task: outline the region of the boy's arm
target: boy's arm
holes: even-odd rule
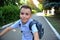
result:
[[[35,32],[34,35],[34,40],[39,40],[39,37],[38,32]]]
[[[0,31],[0,36],[2,36],[8,32],[9,31],[13,29],[14,28],[8,27],[5,29],[1,32]]]
[[[34,40],[39,40],[38,29],[36,28],[36,24],[35,24],[33,25],[32,26],[32,31],[34,36]]]
[[[20,20],[17,21],[12,25],[9,27],[8,27],[1,32],[0,31],[0,36],[2,36],[8,32],[9,31],[13,29],[18,27],[20,22]]]

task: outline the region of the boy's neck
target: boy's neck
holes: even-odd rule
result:
[[[27,23],[28,22],[23,23],[25,22],[22,22],[23,25]]]
[[[22,22],[23,25],[27,23],[29,21],[25,22]]]

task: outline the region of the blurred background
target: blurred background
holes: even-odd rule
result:
[[[29,5],[32,9],[32,14],[36,14],[39,13],[40,14],[41,13],[45,14],[42,16],[45,16],[51,23],[60,35],[60,0],[0,0],[0,28],[5,25],[13,22],[19,19],[20,7],[23,5]],[[41,15],[42,15],[43,14],[41,14]]]

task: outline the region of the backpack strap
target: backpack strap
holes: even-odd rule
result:
[[[29,25],[29,29],[32,30],[32,27],[31,29],[32,25],[37,23],[36,20],[33,19],[33,21],[31,21]]]
[[[31,30],[31,34],[33,35],[32,31],[32,25],[37,23],[36,20],[33,19],[33,21],[31,21],[29,25],[29,29]],[[34,36],[33,36],[33,40],[34,40]]]

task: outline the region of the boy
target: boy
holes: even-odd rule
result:
[[[4,35],[4,34],[13,29],[19,27],[21,31],[22,35],[22,40],[39,40],[38,31],[36,27],[36,24],[32,25],[32,33],[31,32],[29,28],[29,24],[32,20],[33,22],[33,19],[31,19],[32,11],[30,7],[26,5],[24,5],[21,7],[20,14],[20,18],[22,19],[20,19],[15,23],[9,27],[8,27],[3,31],[0,33],[0,36]],[[34,39],[33,37],[34,35]],[[32,34],[33,33],[33,36]]]

